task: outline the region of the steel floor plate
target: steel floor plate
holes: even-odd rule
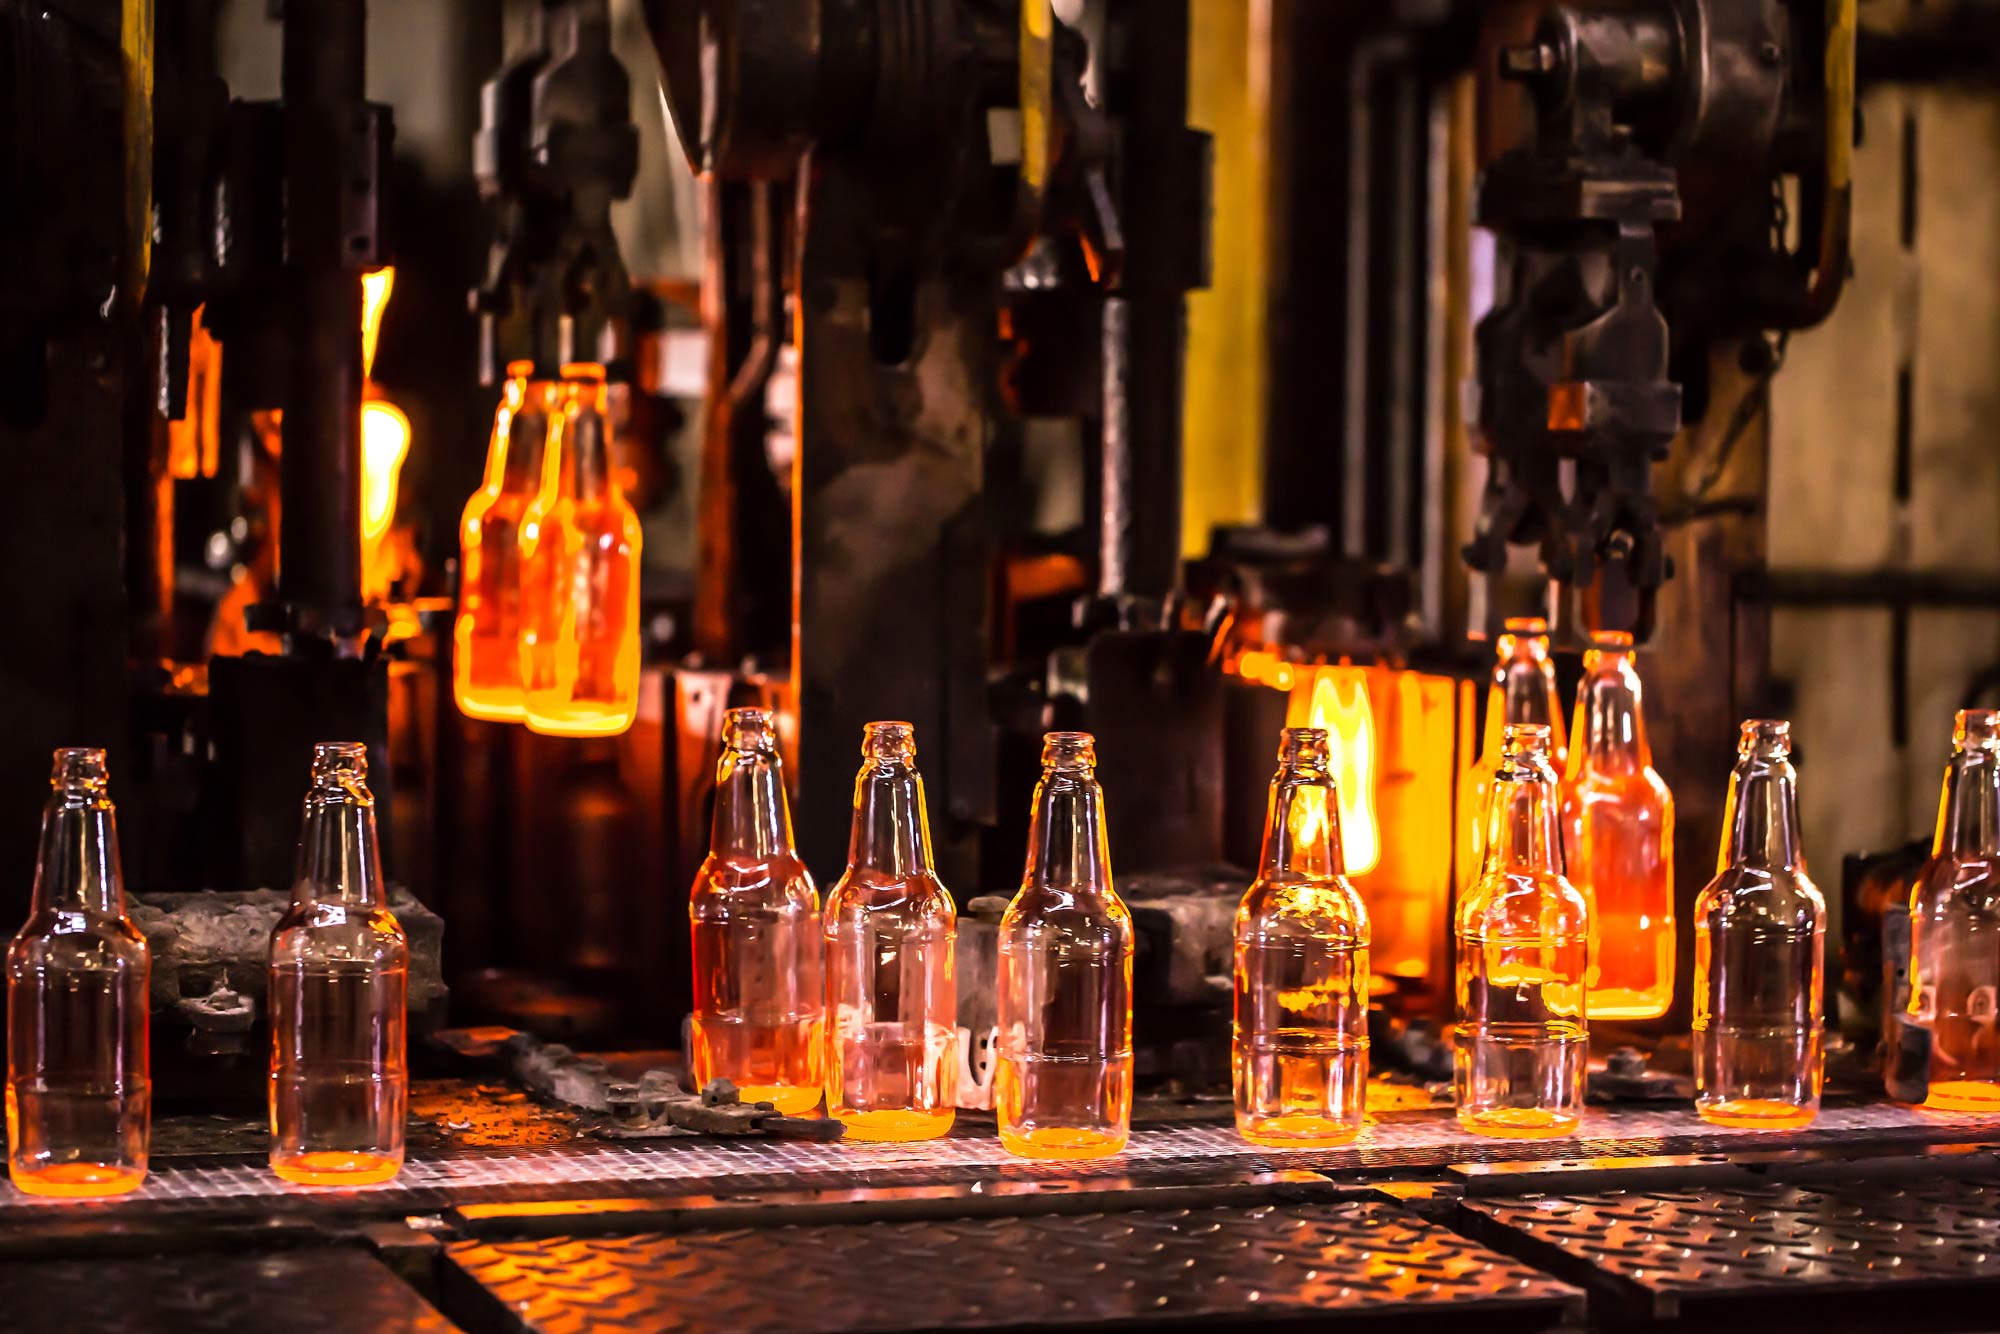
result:
[[[605,1334],[629,1330],[847,1331],[1153,1324],[1194,1320],[1322,1323],[1336,1316],[1430,1328],[1446,1311],[1479,1321],[1483,1330],[1550,1327],[1581,1314],[1579,1291],[1383,1203],[1352,1203],[1280,1210],[1269,1206],[996,1219],[783,1227],[707,1232],[459,1243],[447,1248],[445,1291],[470,1320],[523,1334]]]

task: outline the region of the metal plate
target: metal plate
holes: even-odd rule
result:
[[[1799,1301],[1828,1296],[1834,1310],[1850,1310],[1855,1299],[1896,1292],[1898,1304],[1938,1289],[1981,1290],[1982,1309],[1989,1314],[2000,1287],[2000,1175],[1946,1175],[1929,1179],[1861,1180],[1677,1190],[1628,1190],[1469,1201],[1460,1207],[1469,1231],[1538,1266],[1591,1285],[1616,1302],[1662,1318],[1691,1312],[1702,1303],[1759,1297],[1782,1298],[1793,1319],[1803,1316]]]
[[[322,1249],[255,1256],[183,1255],[141,1259],[103,1259],[0,1265],[0,1324],[11,1334],[268,1334],[352,1334],[455,1334],[457,1328],[377,1260],[356,1249]]]
[[[447,1249],[446,1283],[454,1304],[485,1300],[479,1316],[531,1334],[592,1334],[620,1330],[870,1330],[1165,1322],[1178,1320],[1285,1321],[1350,1316],[1428,1325],[1446,1308],[1544,1326],[1580,1314],[1578,1291],[1385,1204],[1349,1204],[1281,1210],[1271,1206],[841,1226],[798,1226],[680,1234],[459,1243]]]

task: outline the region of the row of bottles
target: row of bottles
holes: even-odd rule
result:
[[[531,362],[514,362],[497,412],[482,486],[466,505],[461,527],[461,601],[455,628],[454,693],[462,713],[485,720],[525,722],[531,730],[558,736],[603,736],[624,732],[636,718],[639,664],[639,592],[640,524],[613,471],[604,368],[593,363],[564,366],[561,383],[534,380]]]
[[[30,1194],[81,1197],[121,1194],[139,1187],[147,1171],[151,1115],[147,943],[127,916],[104,752],[93,749],[57,750],[29,919],[7,948],[8,1027],[6,1097],[9,1176]],[[395,1176],[403,1160],[408,1080],[405,1059],[408,950],[402,930],[386,906],[363,746],[343,743],[316,747],[291,904],[274,929],[269,956],[271,1169],[281,1178],[305,1185],[359,1185]]]

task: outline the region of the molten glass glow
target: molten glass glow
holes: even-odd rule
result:
[[[1337,786],[1342,836],[1348,873],[1357,876],[1373,869],[1380,859],[1381,845],[1376,814],[1376,746],[1374,721],[1365,676],[1361,670],[1353,668],[1322,668],[1313,687],[1307,725],[1328,730],[1332,744],[1332,768]]]
[[[393,289],[395,270],[390,266],[365,273],[362,278],[363,308],[361,333],[364,377],[371,373],[384,312]]]
[[[363,403],[361,420],[363,461],[362,534],[365,544],[375,543],[386,534],[394,518],[400,471],[408,455],[411,437],[409,420],[401,410],[385,400],[371,400]]]

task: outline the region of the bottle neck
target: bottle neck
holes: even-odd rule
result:
[[[1334,878],[1344,874],[1344,862],[1339,830],[1335,788],[1331,777],[1324,773],[1290,771],[1282,773],[1272,782],[1259,878],[1267,880],[1318,880]]]
[[[1740,759],[1731,776],[1724,819],[1724,835],[1717,870],[1739,867],[1776,872],[1804,867],[1797,803],[1795,772],[1787,760],[1750,755]]]
[[[372,796],[334,780],[317,784],[307,797],[294,902],[340,903],[358,907],[382,907],[386,899],[380,879],[380,860]]]
[[[559,444],[552,459],[557,495],[580,501],[599,501],[611,497],[613,487],[604,417],[596,407],[573,407],[566,412],[559,435]]]
[[[851,869],[870,871],[887,878],[902,879],[929,873],[933,870],[922,781],[914,767],[897,761],[876,761],[865,764],[857,777],[848,861]]]
[[[1512,770],[1503,758],[1488,805],[1482,874],[1517,872],[1561,874],[1564,868],[1555,783],[1545,768],[1540,774]]]
[[[81,911],[122,917],[125,910],[113,804],[103,797],[58,790],[45,807],[33,897],[35,911]]]
[[[1934,843],[1934,855],[1972,858],[2000,856],[2000,753],[1984,747],[1969,747],[1956,752],[1947,764]]]
[[[789,811],[782,783],[782,770],[776,754],[763,750],[742,750],[725,747],[718,764],[711,844],[711,852],[761,860],[791,853],[793,846]]]
[[[540,481],[550,425],[549,418],[540,398],[540,386],[531,386],[526,401],[511,414],[498,462],[497,475],[489,475],[489,485],[502,492],[531,494]]]
[[[1600,772],[1635,772],[1650,766],[1651,755],[1644,724],[1639,683],[1627,659],[1609,656],[1589,674],[1579,689],[1570,764],[1572,773],[1585,766]]]
[[[1110,890],[1111,881],[1104,829],[1101,788],[1092,775],[1046,767],[1036,788],[1024,883],[1059,887],[1082,892]]]

